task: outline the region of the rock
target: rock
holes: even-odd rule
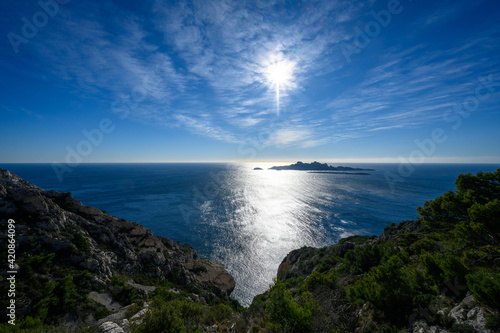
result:
[[[89,298],[103,305],[110,311],[116,311],[122,308],[122,305],[115,301],[112,296],[108,293],[100,293],[93,291],[89,293],[88,298]]]
[[[3,186],[10,189],[29,189],[42,190],[42,189],[19,177],[13,174],[8,170],[2,169],[0,169],[0,174],[1,184],[6,186]]]
[[[429,326],[428,323],[423,320],[420,320],[413,323],[413,328],[411,332],[414,333],[449,333],[449,331],[439,326]]]
[[[486,319],[484,315],[484,311],[481,309],[480,308],[477,312],[476,319],[477,326],[482,327],[482,328],[486,327]]]
[[[120,324],[120,326],[124,328],[124,330],[127,330],[130,326],[129,320],[127,319],[123,319]]]
[[[342,258],[343,258],[348,251],[353,250],[356,246],[354,243],[347,241],[345,242],[344,242],[335,246],[334,251],[334,255],[339,257]]]
[[[465,309],[461,306],[463,305],[459,304],[452,309],[449,314],[451,317],[455,319],[455,321],[460,322],[461,322],[466,319],[466,314]]]
[[[477,308],[474,308],[467,313],[467,319],[470,320],[475,318],[477,314],[479,308],[475,307]]]
[[[113,322],[104,322],[104,323],[100,325],[96,332],[97,333],[125,333],[125,331],[117,324]]]
[[[131,320],[135,321],[140,319],[145,316],[148,311],[148,309],[146,308],[141,310],[131,317]]]

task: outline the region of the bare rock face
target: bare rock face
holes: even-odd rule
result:
[[[0,222],[5,222],[9,219],[15,219],[18,244],[21,248],[31,242],[36,242],[37,247],[31,250],[35,255],[37,251],[64,253],[65,264],[92,273],[96,281],[108,281],[113,274],[138,275],[156,281],[167,278],[176,283],[188,286],[195,290],[206,291],[205,296],[210,297],[215,296],[227,298],[235,286],[235,281],[222,265],[213,261],[199,258],[195,250],[187,244],[181,245],[167,238],[154,235],[152,231],[138,224],[106,214],[97,208],[85,206],[79,201],[71,197],[70,193],[61,193],[54,191],[46,191],[18,177],[7,170],[0,169]]]
[[[1,184],[6,186],[3,187],[5,187],[15,189],[29,189],[42,190],[42,189],[19,177],[13,174],[8,170],[2,169],[0,169],[0,174]]]

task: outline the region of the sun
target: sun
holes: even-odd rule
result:
[[[277,112],[279,116],[280,106],[280,90],[282,91],[293,87],[293,83],[294,79],[293,73],[295,65],[294,63],[288,60],[284,59],[280,57],[273,57],[274,59],[267,64],[265,71],[265,75],[269,85],[275,89],[276,93]]]
[[[267,68],[267,76],[270,81],[274,84],[279,86],[288,84],[292,77],[292,65],[284,61],[280,61],[272,64]]]

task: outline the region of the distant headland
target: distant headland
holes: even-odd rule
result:
[[[356,168],[341,166],[336,167],[328,165],[327,163],[320,163],[316,161],[309,163],[305,163],[298,161],[297,163],[285,166],[274,166],[268,169],[277,170],[292,170],[315,171],[344,171],[342,172],[351,171],[376,171],[373,169],[368,169]]]

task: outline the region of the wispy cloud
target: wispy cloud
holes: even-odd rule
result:
[[[290,2],[278,0],[266,1],[229,1],[184,0],[175,2],[155,0],[152,8],[145,9],[152,22],[109,1],[72,4],[71,17],[54,17],[53,29],[45,31],[47,38],[31,42],[31,51],[39,60],[38,68],[32,66],[23,74],[41,77],[69,90],[76,91],[84,98],[97,98],[110,104],[115,99],[134,98],[133,94],[142,94],[138,105],[130,116],[132,120],[185,128],[191,132],[220,141],[237,143],[277,119],[275,94],[265,76],[266,66],[272,56],[282,56],[295,64],[293,85],[281,94],[282,120],[286,119],[286,126],[270,129],[271,144],[280,147],[310,147],[353,138],[373,135],[377,132],[400,128],[409,128],[439,121],[442,113],[469,93],[478,75],[490,73],[492,68],[498,68],[498,60],[482,56],[498,48],[497,28],[470,36],[459,45],[437,47],[417,37],[432,26],[452,19],[464,10],[464,1],[447,8],[438,6],[408,22],[406,28],[416,31],[399,44],[385,46],[383,34],[375,41],[385,52],[375,52],[358,64],[346,65],[339,48],[339,42],[353,39],[356,33],[354,29],[370,17],[370,11],[387,3],[359,1],[332,1],[302,2],[292,11]],[[2,60],[1,67],[8,67],[8,63]]]

